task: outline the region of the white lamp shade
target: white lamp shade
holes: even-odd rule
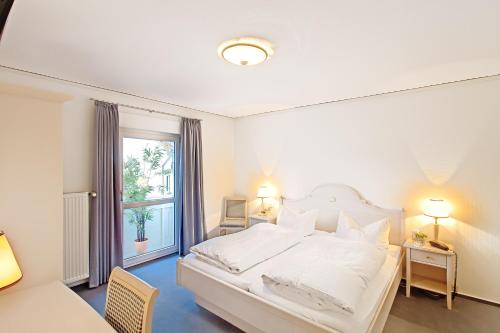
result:
[[[23,276],[11,248],[6,237],[4,233],[0,231],[0,288],[8,286],[18,281]]]
[[[271,189],[267,186],[262,186],[258,188],[257,197],[260,198],[268,198],[272,196]]]
[[[255,37],[241,37],[222,42],[218,48],[218,53],[220,57],[233,64],[238,65],[247,66],[259,64],[265,61],[273,54],[273,50],[271,44],[267,41],[263,39]]]
[[[243,44],[231,46],[224,50],[222,54],[223,58],[232,63],[238,65],[255,65],[264,62],[268,56],[264,49],[260,48],[256,46]]]
[[[425,202],[424,209],[424,214],[431,217],[438,218],[448,218],[450,213],[450,205],[445,201],[441,199],[429,199]]]

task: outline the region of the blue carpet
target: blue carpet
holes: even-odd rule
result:
[[[445,332],[464,333],[485,333],[500,332],[500,307],[485,304],[458,297],[454,300],[453,310],[449,311],[443,298],[436,300],[428,298],[416,288],[412,288],[412,298],[405,298],[404,291],[401,287],[397,295],[383,333],[441,333]],[[176,263],[178,256],[174,255],[136,266],[127,270],[160,290],[160,294],[157,300],[153,320],[153,333],[200,332],[206,333],[219,332],[241,332],[239,329],[200,307],[194,302],[194,298],[190,292],[183,288],[176,285]],[[91,290],[84,286],[80,286],[73,289],[97,311],[103,315],[106,295],[106,285]]]
[[[153,320],[153,332],[157,333],[166,332],[172,333],[179,332],[201,332],[205,333],[218,332],[241,332],[239,329],[220,318],[200,307],[195,303],[194,298],[190,292],[183,288],[178,286],[175,281],[176,275],[176,265],[177,255],[173,255],[131,268],[127,270],[160,290],[160,294],[156,302]],[[106,296],[106,284],[94,289],[90,289],[85,286],[78,286],[73,289],[97,311],[102,314],[104,313],[105,300]]]

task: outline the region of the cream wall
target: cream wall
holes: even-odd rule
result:
[[[208,229],[211,234],[215,234],[220,218],[220,209],[222,200],[225,195],[232,193],[234,185],[233,181],[234,167],[233,151],[234,123],[233,119],[164,104],[100,89],[87,87],[6,69],[0,69],[0,78],[4,81],[28,86],[49,89],[66,93],[72,96],[72,100],[64,105],[63,115],[64,163],[64,192],[92,191],[92,175],[94,103],[88,99],[93,98],[104,100],[177,114],[184,116],[202,119],[204,170],[205,200],[205,209]],[[152,114],[121,107],[120,112],[120,118],[121,126],[179,133],[179,118],[175,117]]]
[[[375,204],[390,208],[405,208],[407,216],[407,232],[422,226],[424,232],[431,236],[431,221],[421,215],[420,203],[424,198],[443,197],[454,205],[453,219],[442,221],[441,238],[455,244],[459,257],[458,290],[463,293],[500,303],[500,288],[497,283],[500,272],[500,143],[500,78],[493,78],[404,92],[288,111],[237,119],[235,126],[235,192],[254,198],[258,186],[263,183],[273,184],[279,192],[291,197],[303,196],[316,185],[329,182],[344,183],[354,187]]]
[[[4,230],[14,251],[24,276],[19,283],[0,292],[10,292],[62,278],[62,236],[63,232],[62,213],[63,170],[62,129],[62,102],[67,96],[7,85],[0,84],[0,155],[2,159],[0,166],[0,229]]]
[[[62,125],[63,129],[64,192],[91,191],[91,161],[92,157],[93,106],[90,97],[164,111],[203,119],[205,200],[208,226],[213,233],[219,221],[222,197],[235,192],[254,198],[258,185],[268,182],[274,185],[278,192],[291,197],[303,195],[319,184],[333,182],[349,184],[357,189],[368,199],[381,206],[406,208],[408,232],[418,227],[431,234],[430,221],[421,215],[420,202],[427,197],[444,197],[454,205],[453,219],[443,222],[441,239],[455,243],[459,256],[459,292],[500,303],[500,289],[495,284],[500,272],[500,227],[498,201],[500,194],[500,177],[495,176],[500,167],[500,79],[487,79],[356,100],[234,120],[97,89],[89,88],[13,71],[0,69],[2,81],[63,92],[74,97],[64,105]],[[153,116],[122,107],[121,115],[122,125],[145,127],[158,130],[178,131],[178,121],[175,117]],[[17,232],[11,235],[1,222],[17,252],[21,237]],[[1,197],[0,205],[10,201]],[[29,134],[38,133],[35,127]],[[41,228],[47,221],[36,225]]]

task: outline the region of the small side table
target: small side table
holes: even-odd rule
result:
[[[410,239],[405,242],[404,246],[406,249],[406,297],[411,297],[411,286],[446,295],[447,299],[447,309],[452,310],[452,292],[455,275],[455,265],[456,255],[451,245],[447,244],[451,250],[446,251],[433,247],[427,242],[422,245],[418,245]],[[446,282],[439,281],[428,277],[412,274],[412,262],[433,266],[446,270]]]
[[[255,214],[249,216],[249,220],[248,227],[250,227],[256,224],[261,223],[271,223],[275,224],[276,222],[276,217],[272,215],[261,215]]]

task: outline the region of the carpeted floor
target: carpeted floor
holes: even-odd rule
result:
[[[492,306],[458,297],[455,299],[453,311],[447,310],[445,300],[433,300],[413,289],[411,298],[406,298],[401,289],[397,296],[383,333],[438,333],[448,332],[461,333],[485,333],[500,332],[500,307]],[[196,305],[190,292],[176,285],[175,280],[175,263],[178,256],[171,256],[131,268],[129,271],[161,290],[156,304],[153,322],[153,333],[200,332],[206,333],[217,332],[241,332],[240,330],[216,316]],[[106,285],[95,289],[90,289],[80,286],[73,289],[95,309],[102,314],[104,309]]]

